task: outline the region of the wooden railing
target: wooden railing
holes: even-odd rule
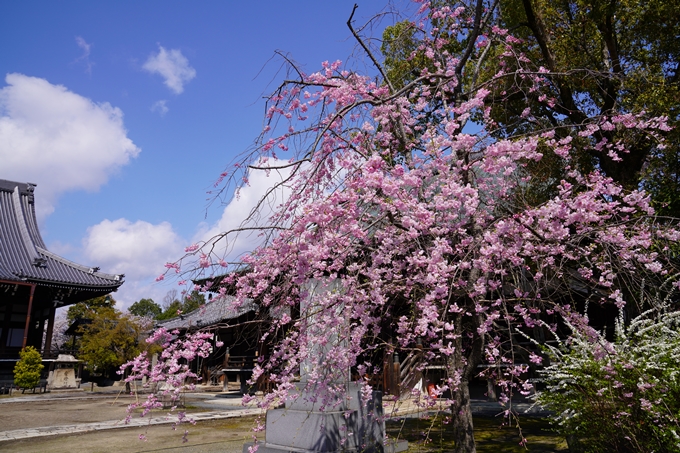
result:
[[[266,393],[271,391],[271,384],[267,375],[263,375],[258,378],[257,383],[251,386],[246,383],[252,377],[252,373],[258,358],[257,356],[226,356],[223,368],[220,370],[224,377],[223,387],[224,391],[228,391],[228,385],[231,377],[235,377],[235,382],[240,384],[240,392],[244,394],[247,393],[252,393],[256,391],[261,391]]]
[[[408,355],[400,364],[400,375],[399,392],[400,396],[408,393],[422,380],[423,376],[422,370],[423,360],[422,351],[417,351]]]

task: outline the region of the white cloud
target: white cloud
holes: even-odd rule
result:
[[[41,196],[37,198],[37,209],[39,217],[44,217],[53,211],[55,202],[65,191],[80,190],[95,191],[108,181],[109,176],[136,156],[141,151],[127,136],[127,132],[123,124],[123,112],[107,103],[97,103],[70,91],[62,85],[53,85],[43,79],[15,73],[6,75],[6,86],[0,90],[0,178],[37,183],[40,188]]]
[[[179,237],[168,222],[153,224],[140,220],[133,222],[123,218],[115,220],[105,220],[89,228],[83,242],[83,250],[84,260],[90,264],[101,267],[102,271],[115,274],[122,273],[126,275],[125,282],[113,297],[122,305],[118,308],[125,308],[141,298],[150,298],[159,303],[170,288],[177,288],[177,283],[172,281],[160,283],[155,283],[155,278],[163,272],[165,263],[179,258],[182,254],[185,241]]]
[[[82,262],[101,267],[102,271],[115,274],[122,273],[126,275],[125,282],[114,296],[122,310],[141,298],[151,298],[159,304],[168,291],[175,289],[179,291],[192,288],[190,283],[186,286],[178,286],[172,270],[164,281],[155,282],[155,278],[165,270],[164,263],[176,261],[184,255],[184,247],[190,244],[179,236],[168,222],[153,224],[140,220],[133,222],[123,218],[115,220],[105,220],[89,228],[83,241]],[[243,226],[243,222],[269,189],[289,175],[292,168],[271,172],[268,177],[263,171],[253,171],[249,176],[250,184],[242,188],[238,196],[233,198],[224,209],[219,220],[211,225],[200,225],[193,242],[207,241],[225,231]],[[255,232],[230,236],[229,243],[220,240],[213,252],[222,254],[227,259],[236,259],[240,254],[253,250],[263,239]],[[260,209],[255,222],[260,225],[265,224],[277,205],[284,201],[290,194],[289,189],[276,189]],[[284,161],[270,160],[269,165],[285,163]]]
[[[159,100],[152,105],[151,110],[153,112],[158,112],[162,118],[169,110],[167,106],[167,100]]]
[[[194,238],[194,243],[213,240],[216,236],[224,232],[242,227],[249,227],[266,225],[274,210],[290,196],[290,190],[286,187],[280,187],[270,193],[255,215],[248,224],[244,221],[272,187],[289,176],[294,167],[289,167],[281,170],[273,170],[268,173],[260,170],[251,171],[248,178],[249,185],[242,187],[239,192],[225,207],[219,220],[213,225],[203,225]],[[241,254],[252,250],[263,241],[258,231],[253,231],[229,235],[226,241],[223,239],[218,242],[215,252],[222,253],[231,260],[236,258]],[[266,165],[273,166],[286,164],[286,161],[271,159]]]
[[[58,255],[66,257],[73,254],[77,252],[76,248],[72,244],[68,243],[64,243],[58,240],[50,243],[48,247],[48,250]]]
[[[89,57],[91,50],[92,45],[88,43],[81,37],[77,36],[75,39],[77,44],[83,51],[82,55],[75,60],[77,61],[83,61],[86,66],[86,72],[91,75],[92,67],[94,66],[94,62],[90,62]]]
[[[88,44],[82,37],[78,36],[75,38],[78,46],[82,49],[83,49],[83,55],[77,59],[79,59],[88,58],[90,54],[91,48],[91,44]]]
[[[144,221],[139,220],[133,223],[123,218],[112,221],[107,219],[89,228],[83,243],[86,258],[110,273],[125,273],[128,277],[140,279],[159,275],[162,271],[164,263],[177,259],[178,255],[182,250],[183,241],[174,231],[170,223],[164,222],[155,225]]]
[[[170,90],[177,94],[183,93],[184,85],[196,76],[196,70],[190,66],[188,60],[184,57],[179,49],[175,49],[167,50],[160,45],[158,54],[149,57],[142,68],[151,73],[158,73],[165,79],[164,83]]]

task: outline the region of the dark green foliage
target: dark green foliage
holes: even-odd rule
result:
[[[197,291],[193,291],[182,300],[175,299],[166,305],[162,313],[155,318],[158,320],[165,320],[173,318],[181,314],[188,313],[196,309],[205,304],[205,296]]]
[[[571,0],[556,2],[541,0],[506,0],[500,3],[499,22],[522,40],[516,51],[522,51],[532,62],[535,71],[542,66],[554,74],[545,93],[517,90],[500,93],[507,87],[499,87],[495,95],[491,113],[501,127],[502,135],[511,136],[533,130],[566,126],[558,135],[570,134],[577,139],[576,133],[598,117],[643,112],[650,116],[668,116],[670,125],[676,128],[667,134],[666,148],[660,148],[657,143],[642,138],[626,128],[601,133],[597,139],[624,140],[629,151],[621,156],[624,161],[620,164],[608,157],[606,152],[584,151],[578,161],[585,171],[595,166],[628,189],[643,187],[652,195],[655,208],[662,214],[680,216],[680,178],[678,172],[680,133],[677,129],[680,112],[680,27],[680,2],[676,0],[637,1]],[[496,72],[497,58],[489,58],[486,77]],[[532,119],[523,118],[522,113],[526,107],[531,107]],[[555,100],[553,105],[539,99],[542,93]],[[504,52],[502,46],[497,46],[496,53]]]
[[[578,133],[600,117],[643,112],[649,116],[667,116],[673,129],[666,133],[666,145],[662,147],[626,128],[597,132],[595,139],[622,140],[629,151],[621,156],[623,163],[615,162],[607,153],[593,150],[585,140],[574,148],[580,153],[571,165],[578,165],[584,174],[597,167],[627,189],[644,188],[652,197],[653,206],[662,215],[680,217],[680,53],[680,0],[653,0],[648,2],[591,0],[569,0],[557,2],[546,0],[503,0],[496,11],[489,13],[489,25],[498,25],[522,40],[513,46],[515,54],[524,53],[527,63],[523,69],[533,73],[548,70],[548,85],[540,92],[531,89],[529,79],[507,78],[505,83],[487,84],[500,68],[501,54],[507,50],[504,42],[494,42],[489,46],[476,49],[471,63],[462,69],[462,93],[471,92],[483,84],[493,92],[486,100],[492,118],[498,123],[497,137],[513,137],[545,130],[555,130],[557,137],[571,136],[579,141]],[[382,48],[385,71],[395,89],[399,89],[417,77],[429,62],[418,48],[424,36],[414,23],[400,22],[384,30]],[[563,161],[554,160],[526,167],[526,175],[531,177],[518,197],[525,201],[539,204],[550,198],[565,171]],[[465,33],[448,38],[447,50],[453,55],[460,55],[465,44]],[[450,3],[452,7],[463,5],[470,10],[473,2]],[[509,73],[518,68],[506,66],[505,71]],[[522,115],[528,107],[532,117]]]
[[[182,312],[183,312],[182,307],[182,303],[178,300],[174,300],[169,304],[165,307],[161,314],[155,319],[160,320],[165,320],[173,318],[177,316]]]
[[[116,302],[111,296],[107,295],[105,296],[98,297],[74,304],[69,307],[67,313],[67,318],[71,323],[77,319],[91,319],[93,315],[102,309],[113,308]]]
[[[163,312],[161,306],[156,303],[151,299],[144,298],[138,301],[137,301],[130,306],[128,310],[130,313],[137,316],[146,317],[157,319],[159,315]]]
[[[193,291],[188,295],[186,296],[182,305],[182,309],[183,313],[187,313],[196,309],[205,304],[205,296],[197,291]]]

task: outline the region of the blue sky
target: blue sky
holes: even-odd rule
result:
[[[84,265],[100,266],[103,272],[127,274],[126,282],[116,296],[122,309],[143,296],[161,302],[173,283],[153,284],[154,277],[162,272],[164,261],[180,258],[184,247],[201,237],[202,232],[240,221],[247,211],[249,198],[229,206],[214,205],[206,211],[209,187],[235,155],[245,150],[262,128],[263,98],[283,76],[280,59],[273,58],[275,49],[287,53],[310,73],[316,71],[323,60],[347,60],[356,47],[345,24],[355,1],[212,1],[194,2],[164,1],[40,1],[0,2],[0,179],[36,183],[37,208],[43,237],[49,249]],[[360,2],[355,18],[359,25],[384,8],[386,1]],[[256,179],[249,189],[256,195],[268,182]],[[394,19],[385,18],[383,27]]]

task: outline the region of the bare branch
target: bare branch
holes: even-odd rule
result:
[[[382,76],[385,81],[388,85],[391,93],[394,89],[389,79],[386,75],[382,67],[372,53],[368,47],[354,29],[352,25],[352,20],[355,12],[359,5],[355,4],[353,8],[352,12],[347,22],[347,25],[357,41],[362,47],[373,63]]]
[[[267,167],[252,165],[248,165],[248,168],[258,170],[275,170],[287,168],[300,165],[305,162],[311,162],[311,160],[307,158],[298,160],[287,164],[279,165],[265,166]]]

